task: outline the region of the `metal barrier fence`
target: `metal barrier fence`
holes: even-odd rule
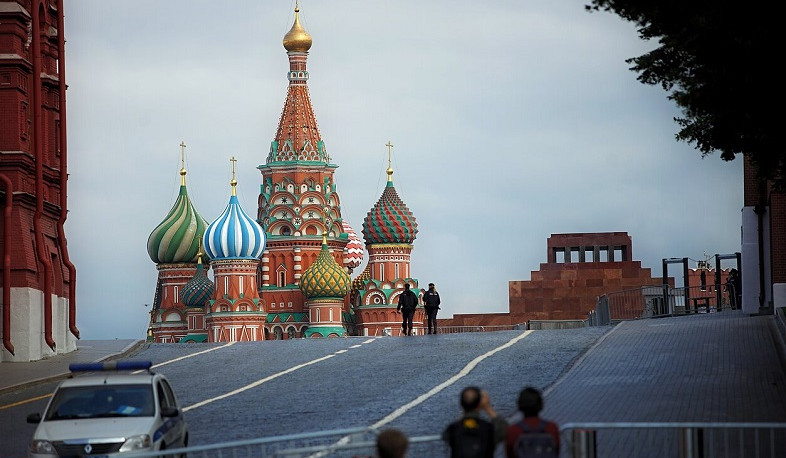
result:
[[[647,458],[679,457],[684,458],[774,458],[786,456],[786,423],[637,422],[589,423],[565,423],[560,429],[561,439],[560,456],[564,458],[628,457]],[[123,455],[129,458],[175,457],[204,458],[254,458],[258,457],[293,458],[371,458],[376,456],[376,437],[379,431],[369,428],[351,428],[278,436],[160,451]],[[408,457],[448,457],[450,451],[439,435],[409,437]],[[498,447],[496,456],[503,456],[502,447]]]
[[[720,423],[686,422],[634,422],[630,423],[568,423],[561,426],[561,456],[574,458],[625,457],[657,458],[666,457],[693,458],[776,458],[786,456],[786,423]]]
[[[376,437],[379,431],[371,428],[349,428],[278,436],[197,446],[153,452],[123,454],[129,458],[177,457],[200,458],[255,458],[259,457],[282,458],[371,458],[376,456]],[[409,438],[408,456],[417,457],[448,456],[448,449],[439,435],[417,436]]]
[[[475,326],[441,326],[437,328],[437,333],[450,334],[456,333],[479,332],[488,332],[523,329],[527,329],[526,323],[513,325],[497,325]]]
[[[675,288],[663,284],[663,286],[645,286],[638,289],[620,291],[606,294],[599,297],[597,301],[595,313],[590,315],[589,320],[591,324],[605,325],[624,320],[670,316],[697,313],[713,313],[732,308],[736,299],[723,289],[723,285],[711,285]]]

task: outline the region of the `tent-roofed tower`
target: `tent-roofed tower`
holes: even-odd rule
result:
[[[312,38],[300,23],[300,9],[296,5],[294,23],[283,39],[289,62],[287,94],[276,133],[271,145],[265,164],[257,166],[263,176],[258,203],[258,221],[267,234],[267,246],[260,262],[260,295],[268,312],[267,327],[273,337],[303,336],[308,326],[308,317],[304,306],[306,300],[299,287],[301,276],[316,260],[322,250],[322,237],[324,232],[328,249],[339,265],[343,265],[345,247],[349,239],[342,225],[340,201],[333,175],[338,165],[333,164],[320,134],[308,90],[307,56],[312,44]]]

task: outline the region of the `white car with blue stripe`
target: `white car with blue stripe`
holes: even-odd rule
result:
[[[152,363],[148,361],[119,361],[105,363],[71,364],[70,369],[72,373],[83,372],[91,373],[66,379],[57,386],[42,416],[36,413],[28,416],[27,421],[38,425],[29,445],[29,458],[74,457],[85,457],[96,458],[120,455],[126,452],[143,452],[188,447],[188,427],[181,408],[166,376],[151,371]]]

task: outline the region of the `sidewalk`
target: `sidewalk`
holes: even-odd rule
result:
[[[21,385],[57,380],[66,376],[70,373],[69,368],[70,363],[96,362],[117,356],[121,357],[132,353],[143,344],[144,340],[129,340],[92,340],[78,341],[76,351],[33,362],[6,362],[0,363],[0,394],[12,390]]]
[[[573,431],[597,430],[598,456],[625,456],[648,457],[677,456],[680,449],[679,435],[685,432],[667,424],[692,422],[698,425],[738,423],[767,423],[780,425],[745,433],[740,430],[706,430],[703,445],[709,456],[743,457],[754,448],[775,451],[755,456],[780,457],[786,448],[786,374],[782,358],[782,342],[774,316],[748,316],[737,310],[716,313],[621,322],[584,354],[574,367],[546,391],[544,416]],[[657,429],[619,429],[635,423],[646,423]],[[567,431],[562,438],[571,437]]]

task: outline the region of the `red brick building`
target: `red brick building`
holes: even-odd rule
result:
[[[632,240],[626,232],[553,234],[547,240],[547,262],[540,264],[540,270],[531,272],[531,280],[509,281],[509,312],[493,314],[457,314],[451,319],[439,320],[440,326],[481,325],[485,326],[518,324],[533,320],[581,320],[587,318],[589,312],[595,309],[597,297],[606,293],[638,288],[650,285],[658,286],[662,284],[662,278],[652,277],[650,268],[641,268],[641,262],[632,260]]]
[[[0,227],[0,285],[2,289],[2,340],[1,361],[31,361],[75,350],[79,332],[76,326],[75,269],[68,256],[64,226],[67,216],[67,181],[65,43],[63,32],[63,0],[17,0],[0,2],[0,197],[2,212]]]

